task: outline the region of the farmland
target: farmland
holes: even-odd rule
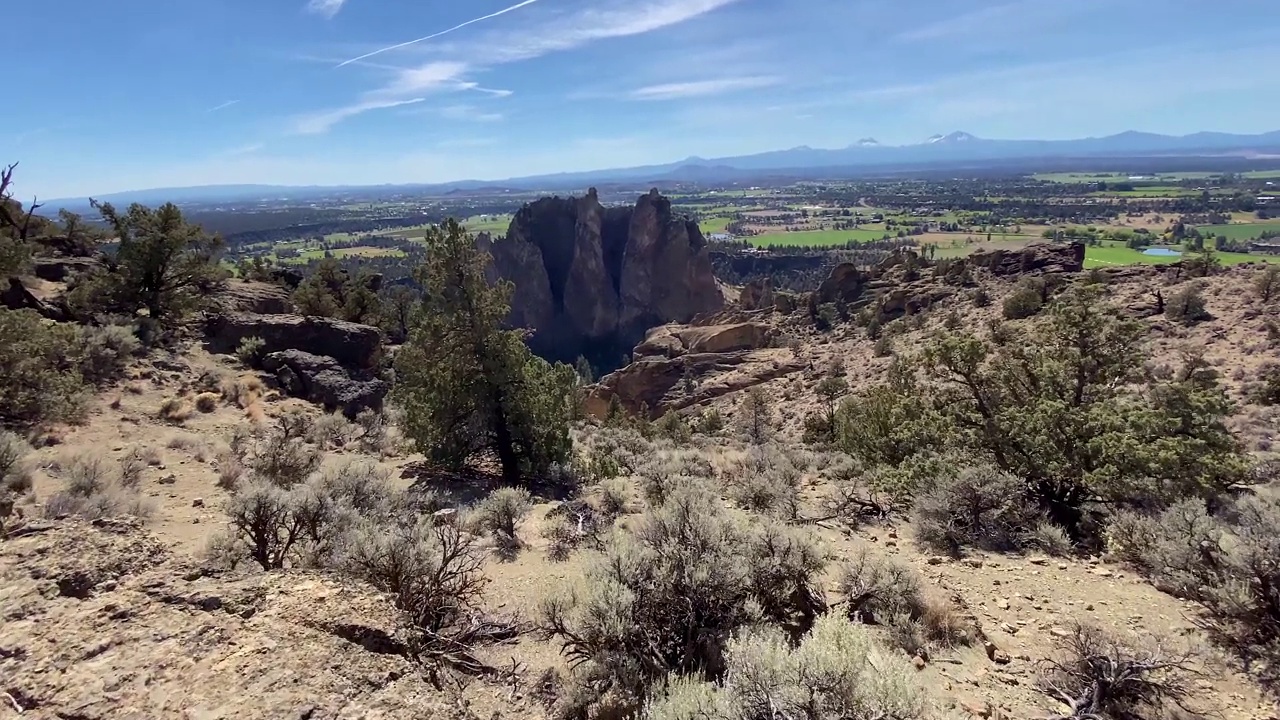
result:
[[[1222,236],[1232,240],[1250,240],[1260,238],[1265,232],[1275,236],[1280,236],[1280,221],[1264,221],[1249,223],[1237,223],[1200,226],[1196,228],[1203,234],[1214,237]]]

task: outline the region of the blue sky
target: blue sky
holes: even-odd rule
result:
[[[0,115],[0,162],[21,161],[19,196],[61,197],[154,187],[232,183],[365,184],[482,179],[669,162],[693,155],[715,157],[796,146],[841,147],[866,136],[897,145],[956,130],[997,138],[1070,138],[1135,129],[1175,134],[1206,130],[1256,133],[1280,128],[1280,2],[1273,0],[524,0],[37,0],[6,10],[7,86],[14,101]]]

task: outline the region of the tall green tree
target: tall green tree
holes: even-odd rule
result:
[[[176,320],[199,306],[213,288],[227,276],[219,266],[218,256],[223,246],[221,239],[186,221],[178,207],[170,203],[154,210],[135,203],[122,215],[110,203],[93,203],[118,239],[119,245],[112,261],[111,271],[95,280],[94,304],[103,304],[114,310],[132,313],[144,308],[153,320],[160,322]]]
[[[33,214],[39,206],[33,202],[25,211],[20,203],[13,198],[12,181],[16,163],[0,170],[0,281],[19,273],[27,266],[30,258],[30,249],[27,241],[38,224],[44,221]]]
[[[530,353],[519,331],[502,329],[512,290],[510,282],[487,283],[485,273],[488,258],[455,220],[430,229],[426,238],[428,261],[414,273],[425,295],[407,342],[396,355],[396,398],[405,411],[404,429],[422,452],[435,461],[456,469],[477,458],[497,459],[506,482],[516,482],[545,471],[554,462],[567,460],[572,447],[569,426],[575,382],[574,369],[562,364],[552,365]]]

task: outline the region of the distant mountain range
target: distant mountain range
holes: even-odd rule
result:
[[[102,195],[97,199],[113,202],[236,202],[405,193],[445,193],[463,191],[582,189],[588,184],[623,183],[726,182],[768,177],[830,177],[947,169],[980,169],[986,167],[1027,167],[1035,163],[1059,166],[1063,160],[1159,158],[1267,157],[1280,160],[1280,131],[1251,135],[1205,132],[1176,136],[1130,131],[1104,137],[1069,140],[997,140],[980,138],[963,131],[934,136],[919,144],[887,146],[867,137],[843,148],[825,149],[804,146],[749,155],[710,159],[690,157],[676,163],[494,180],[463,180],[440,184],[325,187],[316,186],[228,185],[144,190]],[[46,207],[85,205],[88,198],[53,200]]]

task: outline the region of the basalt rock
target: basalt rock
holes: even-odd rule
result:
[[[570,361],[577,355],[620,355],[644,337],[646,330],[669,322],[687,322],[698,314],[719,310],[725,303],[715,281],[704,240],[695,222],[672,214],[670,202],[655,190],[640,198],[634,207],[602,207],[594,189],[582,198],[546,198],[525,206],[516,214],[505,237],[495,241],[484,233],[477,238],[477,245],[491,254],[490,280],[507,279],[515,285],[508,324],[530,330],[529,344],[538,355]]]
[[[1002,277],[1051,273],[1065,273],[1080,272],[1083,268],[1085,256],[1085,246],[1081,243],[1058,244],[1052,243],[1035,243],[1016,250],[998,249],[976,252],[966,258],[966,263],[971,266],[985,269],[994,275]]]
[[[306,317],[295,315],[263,315],[247,313],[226,313],[209,317],[206,326],[206,339],[211,351],[217,353],[233,353],[244,339],[257,336],[265,342],[263,352],[267,354],[289,350],[298,350],[315,355],[331,357],[344,367],[355,369],[370,368],[378,362],[381,348],[381,336],[378,328],[324,317]]]
[[[321,404],[329,411],[340,411],[352,419],[363,409],[380,409],[390,386],[385,381],[372,377],[354,376],[332,357],[321,356],[298,350],[286,350],[265,355],[263,366],[267,371],[275,373],[282,389],[290,395]]]
[[[282,286],[273,283],[229,281],[215,300],[226,312],[238,312],[262,314],[288,314],[293,312],[293,305],[288,291]]]

